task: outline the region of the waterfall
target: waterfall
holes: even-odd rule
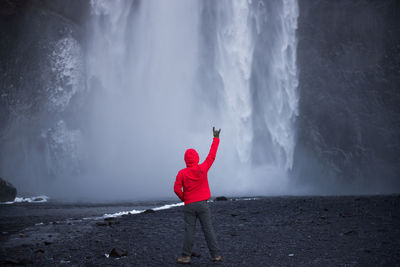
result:
[[[272,152],[269,158],[269,162],[286,172],[292,168],[295,143],[295,121],[298,114],[298,95],[297,90],[298,82],[296,62],[296,56],[297,40],[296,35],[298,11],[298,5],[296,0],[282,0],[273,6],[266,2],[269,6],[258,3],[258,8],[255,14],[257,35],[260,40],[261,47],[255,51],[253,57],[258,61],[253,70],[254,92],[256,97],[254,105],[258,105],[258,111],[256,116],[261,116],[260,123],[265,125],[264,132],[270,137],[261,144],[264,150],[271,150]],[[265,143],[269,144],[269,148],[265,146]]]
[[[237,187],[262,194],[277,192],[288,192],[288,171],[292,168],[296,134],[295,127],[295,121],[298,114],[298,97],[297,90],[298,82],[296,62],[298,3],[294,0],[284,0],[280,1],[219,1],[216,5],[218,12],[216,18],[213,22],[216,26],[216,38],[215,69],[220,75],[223,85],[223,126],[233,132],[235,136],[230,141],[235,147],[238,158],[230,161],[225,167],[229,169],[233,165],[240,169],[234,171],[230,176],[238,176],[235,180]]]
[[[272,136],[273,141],[282,148],[284,155],[282,156],[283,160],[282,164],[286,170],[291,169],[293,165],[293,156],[295,144],[295,131],[294,127],[295,119],[298,114],[298,97],[297,90],[298,82],[296,60],[296,56],[297,42],[296,35],[298,11],[298,7],[297,2],[290,0],[283,0],[283,13],[280,17],[281,21],[282,33],[281,38],[278,39],[277,44],[278,52],[272,60],[272,64],[276,65],[273,76],[276,78],[271,80],[270,87],[275,93],[268,104],[274,107],[274,109],[270,109],[273,116],[266,114],[265,119]]]
[[[224,13],[219,22],[217,35],[218,51],[217,69],[222,78],[223,82],[227,108],[226,112],[234,124],[235,139],[238,155],[241,161],[246,162],[250,161],[250,153],[252,138],[252,125],[251,121],[252,111],[252,107],[250,87],[251,67],[253,54],[254,42],[251,29],[250,12],[250,7],[247,1],[225,1],[221,10]]]
[[[201,160],[205,158],[211,141],[211,126],[222,127],[221,144],[216,163],[211,172],[210,183],[214,192],[223,193],[258,194],[281,193],[285,191],[287,172],[292,166],[295,137],[294,123],[297,115],[297,101],[296,34],[298,11],[297,0],[265,1],[186,1],[182,0],[164,1],[115,1],[91,0],[90,35],[87,56],[87,81],[92,97],[89,103],[90,117],[85,141],[89,154],[87,168],[86,182],[92,186],[94,177],[97,183],[93,191],[103,192],[111,189],[123,196],[144,197],[146,192],[161,196],[168,195],[177,171],[184,167],[183,154],[186,148],[193,147],[199,151]]]

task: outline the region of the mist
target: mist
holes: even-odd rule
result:
[[[276,115],[284,111],[286,116],[282,116],[283,130],[277,122],[269,122],[271,135],[278,135],[273,131],[285,131],[289,136],[284,140],[278,139],[264,145],[278,151],[269,161],[265,161],[259,166],[252,166],[251,148],[254,144],[252,118],[259,115],[264,121],[272,118],[263,114],[254,114],[253,110],[251,80],[253,59],[257,36],[262,29],[254,29],[263,18],[257,9],[247,2],[222,2],[206,6],[201,1],[172,1],[168,3],[153,1],[135,3],[127,1],[92,1],[88,43],[86,57],[88,86],[94,97],[90,105],[89,123],[84,138],[87,172],[78,182],[80,190],[114,198],[158,198],[173,197],[171,188],[178,170],[185,167],[183,156],[185,150],[192,147],[198,150],[202,161],[207,156],[212,138],[212,125],[222,129],[221,144],[215,165],[210,174],[210,183],[214,194],[261,194],[286,191],[286,170],[290,167],[293,155],[284,150],[293,150],[293,131],[289,121],[295,115],[296,105],[276,111]],[[278,42],[274,48],[284,58],[267,60],[262,67],[267,70],[275,67],[282,68],[294,63],[285,58],[287,53],[295,53],[294,20],[289,33],[282,27],[275,37],[289,40]],[[296,70],[291,69],[293,78],[283,73],[273,81],[278,84],[274,89],[272,84],[267,84],[265,90],[274,97],[281,98],[280,94],[295,94],[296,83],[280,86],[288,79],[296,79]],[[204,46],[208,39],[214,39],[213,58],[209,59],[201,57],[211,48]],[[280,2],[277,8],[281,13],[293,12],[292,16],[296,16],[296,10]],[[202,82],[203,72],[212,70],[217,81]],[[216,29],[213,34],[202,32],[202,27],[211,22]],[[205,21],[204,12],[220,12],[213,21]],[[279,106],[294,100],[277,100]],[[287,51],[280,52],[282,44],[290,46]],[[290,5],[297,5],[293,0]]]

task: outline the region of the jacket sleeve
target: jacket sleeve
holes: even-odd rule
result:
[[[183,182],[182,176],[180,172],[177,175],[176,180],[174,186],[174,191],[177,196],[182,200],[180,201],[184,201],[184,195],[182,190]]]
[[[219,138],[215,137],[214,136],[213,140],[209,153],[205,160],[201,165],[203,169],[207,172],[209,172],[208,171],[212,165],[216,157],[217,149],[218,151],[219,141],[220,141]]]

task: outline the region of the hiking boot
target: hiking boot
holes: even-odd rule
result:
[[[216,256],[218,257],[212,258],[213,263],[214,262],[218,262],[222,261],[222,256]]]
[[[177,263],[186,264],[190,264],[191,257],[189,256],[182,256],[178,258]]]

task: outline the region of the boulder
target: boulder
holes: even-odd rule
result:
[[[200,257],[201,255],[201,254],[196,252],[192,252],[192,255],[190,256],[195,257]]]
[[[0,202],[14,201],[15,197],[16,197],[17,191],[15,187],[13,185],[6,181],[1,178],[0,179]]]
[[[125,250],[118,248],[113,248],[110,253],[109,256],[112,257],[118,258],[123,256],[127,256],[128,252]]]

